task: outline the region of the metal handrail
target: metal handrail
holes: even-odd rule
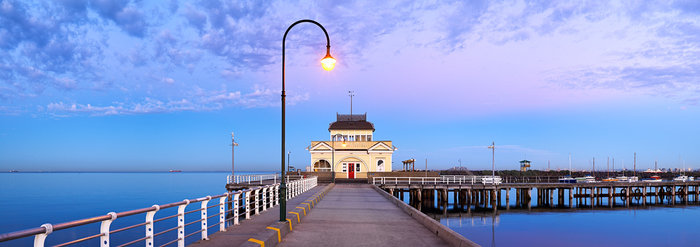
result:
[[[266,181],[272,180],[275,185],[280,178],[280,174],[250,174],[248,175],[227,175],[227,184],[258,184],[262,185]]]
[[[372,177],[372,184],[434,184],[432,185],[441,184],[447,184],[445,185],[454,184],[466,184],[470,185],[477,184],[498,184],[502,183],[502,178],[498,176],[493,177],[491,176],[443,176],[439,177]]]
[[[207,239],[208,231],[212,226],[207,224],[209,219],[219,216],[219,222],[213,225],[219,225],[219,231],[225,231],[226,225],[238,225],[240,217],[245,215],[245,219],[250,219],[250,214],[258,214],[279,204],[280,192],[278,183],[273,184],[226,193],[214,196],[209,196],[143,208],[116,213],[112,212],[105,215],[56,224],[45,224],[39,227],[22,230],[8,233],[0,234],[0,242],[33,236],[35,237],[34,246],[44,246],[45,238],[54,231],[61,230],[101,222],[99,234],[85,237],[58,244],[62,246],[81,242],[99,237],[101,246],[107,246],[111,244],[109,240],[110,234],[120,232],[142,226],[147,226],[146,236],[133,240],[121,245],[123,246],[146,240],[152,246],[155,237],[169,231],[181,229],[178,233],[178,238],[165,244],[177,242],[184,244],[185,238],[201,232],[201,239]],[[305,178],[288,182],[287,198],[292,198],[316,186],[318,181],[316,176]],[[146,221],[110,231],[110,224],[115,220],[123,217],[146,213]],[[178,221],[178,225],[167,230],[155,233],[154,223],[175,217],[182,218],[182,222]],[[154,220],[155,213],[161,209],[179,207],[176,214]],[[184,223],[184,214],[201,211],[201,218],[190,222]],[[201,222],[201,229],[184,236],[185,226]],[[202,203],[199,208],[185,212],[187,205],[198,202]],[[219,206],[219,213],[207,216],[205,210]],[[214,199],[219,199],[219,203],[208,207],[208,202]],[[233,208],[227,211],[225,207],[225,203],[232,203]],[[233,211],[233,217],[227,218],[226,214]],[[229,222],[232,218],[234,223]]]

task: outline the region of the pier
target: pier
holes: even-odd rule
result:
[[[515,207],[531,209],[533,200],[540,206],[545,205],[551,207],[573,207],[573,205],[594,207],[605,205],[609,207],[616,206],[615,199],[621,199],[628,206],[631,201],[636,200],[643,205],[665,203],[669,204],[698,202],[700,195],[700,181],[673,181],[651,182],[646,181],[632,182],[557,183],[553,182],[533,182],[489,184],[481,182],[478,178],[462,176],[445,176],[441,177],[423,177],[402,178],[396,177],[375,177],[371,182],[401,200],[407,196],[410,204],[420,208],[431,207],[446,208],[452,199],[452,205],[463,208],[489,208],[495,211],[501,208],[510,209],[512,199]]]

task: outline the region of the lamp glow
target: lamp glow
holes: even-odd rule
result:
[[[321,61],[322,66],[324,70],[329,71],[333,70],[336,62],[336,59],[335,59],[331,56],[329,52],[327,54]]]

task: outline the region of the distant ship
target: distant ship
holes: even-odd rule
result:
[[[586,175],[588,176],[581,177],[577,177],[575,178],[578,184],[579,183],[594,183],[596,182],[595,177],[594,177],[590,175]]]
[[[690,176],[690,177],[685,175],[681,175],[676,177],[672,180],[675,181],[682,181],[680,182],[694,181],[694,177]]]
[[[11,170],[8,172],[12,173],[16,173],[20,171],[16,170]]]
[[[639,180],[639,178],[635,176],[620,176],[616,178],[618,182],[638,182]]]
[[[180,170],[169,170],[169,172],[183,172]]]
[[[560,177],[559,180],[560,183],[576,183],[577,181],[576,179],[569,176],[563,176],[565,177]]]
[[[661,182],[663,181],[660,176],[656,175],[654,175],[647,179],[643,179],[642,181],[649,182]]]

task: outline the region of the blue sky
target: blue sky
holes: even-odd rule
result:
[[[428,160],[429,168],[449,168],[459,161],[471,169],[490,169],[491,152],[485,147],[495,140],[497,168],[516,169],[518,160],[531,159],[535,168],[545,169],[549,160],[553,169],[566,167],[571,152],[575,169],[587,169],[595,156],[598,169],[605,166],[606,157],[616,158],[616,167],[631,167],[636,151],[640,170],[651,167],[656,159],[661,167],[700,167],[697,141],[700,135],[700,3],[696,1],[533,2],[529,1],[344,1],[340,2],[316,1],[100,1],[76,0],[31,2],[0,0],[0,170],[230,170],[230,131],[234,131],[240,144],[236,152],[237,170],[274,170],[279,168],[281,39],[287,27],[296,20],[310,18],[322,23],[330,34],[332,55],[339,61],[334,71],[322,71],[319,61],[325,54],[325,39],[320,29],[308,23],[293,28],[287,40],[288,142],[293,164],[302,167],[311,162],[305,147],[313,140],[327,140],[327,128],[337,112],[349,112],[348,90],[355,90],[354,112],[366,112],[376,128],[375,139],[393,140],[398,149],[394,156],[394,169],[400,168],[402,159]]]

